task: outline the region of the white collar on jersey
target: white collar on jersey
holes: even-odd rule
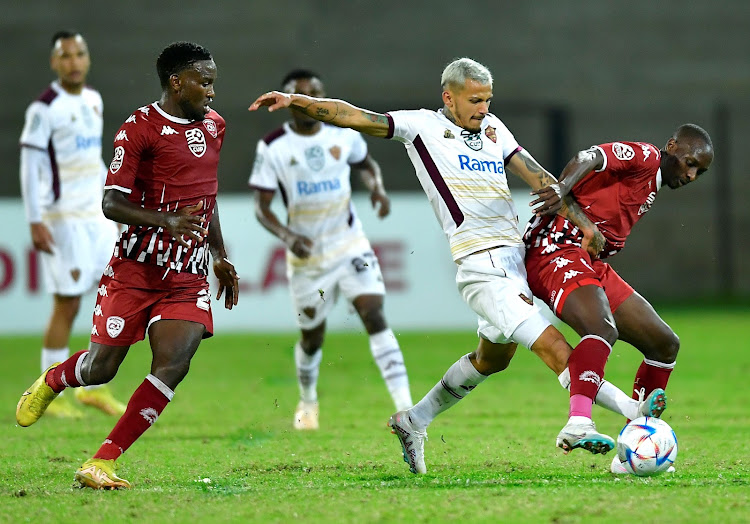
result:
[[[158,113],[167,119],[175,123],[182,124],[190,124],[194,121],[192,120],[181,118],[176,117],[165,112],[158,104],[158,102],[154,102],[150,105],[155,108]]]

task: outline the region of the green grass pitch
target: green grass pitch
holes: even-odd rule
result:
[[[552,373],[527,351],[520,349],[508,370],[491,378],[432,424],[426,448],[427,476],[409,474],[396,439],[385,426],[393,408],[363,334],[328,334],[319,386],[321,431],[302,434],[291,429],[291,417],[298,396],[291,351],[297,335],[220,334],[202,343],[188,376],[159,420],[120,460],[119,473],[134,484],[131,491],[105,492],[71,489],[74,470],[95,452],[116,421],[87,407],[84,421],[67,421],[43,418],[29,429],[15,426],[14,409],[20,393],[38,376],[39,337],[0,337],[0,517],[6,522],[291,522],[457,522],[747,522],[750,518],[750,386],[750,345],[748,327],[749,309],[662,309],[662,315],[681,337],[682,349],[669,388],[669,406],[663,418],[674,427],[680,444],[676,474],[645,479],[612,476],[607,470],[612,456],[593,456],[579,449],[565,457],[553,443],[567,416],[567,396]],[[409,371],[413,395],[417,401],[456,359],[476,347],[476,334],[470,331],[459,333],[398,333]],[[134,346],[111,387],[125,401],[149,371],[150,351],[144,343]],[[641,358],[632,347],[618,342],[608,363],[607,378],[628,391]],[[593,413],[599,429],[615,437],[624,422],[620,417],[596,407]],[[72,347],[82,347],[86,340],[78,336]]]

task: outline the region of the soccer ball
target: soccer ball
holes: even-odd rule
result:
[[[656,475],[665,471],[673,464],[677,456],[678,448],[676,436],[671,427],[664,421],[658,418],[650,417],[641,417],[628,423],[621,431],[617,440],[617,452],[619,460],[628,472],[640,476],[647,476]]]

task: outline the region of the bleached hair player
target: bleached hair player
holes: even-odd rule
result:
[[[595,453],[606,453],[615,445],[612,438],[597,431],[591,419],[591,406],[603,377],[597,375],[595,388],[588,388],[581,378],[595,379],[585,373],[587,352],[600,350],[600,340],[583,340],[573,352],[560,332],[547,321],[533,301],[526,279],[524,264],[524,247],[518,225],[517,214],[507,183],[506,170],[526,181],[537,197],[531,204],[536,214],[560,212],[585,231],[586,245],[598,245],[601,235],[571,199],[561,200],[552,175],[543,168],[521,147],[501,120],[488,111],[492,94],[491,76],[486,68],[472,59],[462,58],[449,64],[441,79],[447,79],[442,91],[443,108],[437,111],[425,110],[396,111],[382,114],[358,108],[344,101],[276,92],[263,94],[250,107],[251,111],[267,105],[271,111],[289,106],[313,118],[375,136],[400,141],[405,147],[421,184],[446,235],[457,270],[456,283],[464,300],[478,316],[479,343],[476,350],[462,357],[450,367],[440,381],[413,408],[395,413],[388,422],[402,445],[404,457],[413,473],[425,473],[424,448],[427,427],[437,415],[454,405],[489,376],[508,367],[519,343],[529,348],[559,375],[569,365],[571,380],[571,407],[568,422],[557,437],[557,445],[567,451],[581,447]],[[638,409],[637,400],[628,405]]]

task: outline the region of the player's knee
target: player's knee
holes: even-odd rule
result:
[[[94,355],[90,352],[84,361],[81,369],[82,377],[87,385],[95,385],[107,383],[113,379],[117,373],[121,360],[109,358],[101,354]]]
[[[323,345],[324,341],[324,333],[316,333],[314,334],[303,335],[300,341],[300,346],[304,352],[308,355],[312,355],[318,351]]]
[[[680,342],[679,338],[675,333],[670,331],[665,337],[664,341],[660,345],[660,352],[659,350],[658,360],[665,363],[671,363],[676,360],[680,347]]]
[[[478,349],[470,355],[470,359],[478,371],[484,375],[489,375],[500,372],[508,368],[515,352],[514,350],[508,351],[488,351],[480,346]]]
[[[379,333],[387,329],[387,324],[381,307],[376,307],[378,308],[369,309],[360,313],[363,324],[368,334],[372,334]]]

